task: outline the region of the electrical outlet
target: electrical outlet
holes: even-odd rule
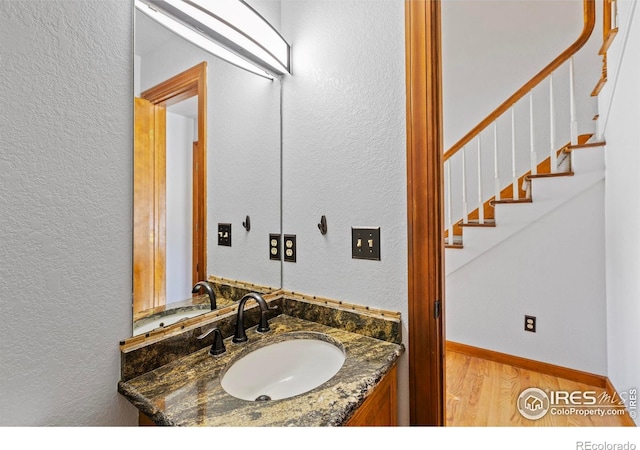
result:
[[[218,223],[218,246],[231,246],[231,223]]]
[[[532,332],[536,333],[536,317],[534,316],[525,315],[524,328],[525,331]]]
[[[281,234],[269,234],[270,258],[272,260],[281,260]]]
[[[380,228],[356,228],[352,227],[352,259],[359,259],[380,260]]]
[[[297,251],[296,242],[296,235],[284,235],[284,261],[291,262],[296,262],[296,255]]]

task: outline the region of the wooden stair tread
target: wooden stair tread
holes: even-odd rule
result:
[[[485,222],[484,223],[480,223],[477,221],[469,221],[466,223],[460,223],[459,226],[464,227],[495,227],[496,225],[495,221],[491,221],[485,220]]]
[[[570,145],[564,150],[568,152],[574,150],[586,148],[590,148],[602,146],[606,145],[606,144],[607,143],[604,141],[600,142],[586,143],[582,144]]]
[[[531,175],[531,174],[526,176],[525,178],[527,179],[544,178],[548,178],[566,176],[574,176],[574,172],[558,172],[554,173],[546,173]]]
[[[607,52],[611,44],[618,33],[618,27],[615,28],[611,29],[610,29],[607,34],[601,47],[598,53],[600,55],[605,55]]]
[[[532,203],[532,199],[530,198],[523,198],[519,199],[509,199],[493,200],[492,203],[495,204],[509,204],[528,203]]]
[[[445,242],[445,248],[454,249],[463,249],[463,244],[446,244]]]
[[[607,82],[609,80],[605,77],[601,77],[603,78],[600,78],[590,95],[592,97],[597,97],[600,93],[604,86]]]

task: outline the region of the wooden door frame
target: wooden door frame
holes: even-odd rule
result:
[[[202,169],[198,171],[199,177],[198,184],[201,188],[200,196],[202,205],[201,211],[206,211],[207,193],[207,163],[207,107],[207,61],[203,62],[184,71],[141,93],[141,97],[159,107],[163,112],[167,107],[192,97],[198,95],[198,116],[197,120],[198,138],[198,149],[201,153]],[[155,249],[156,255],[155,261],[156,285],[154,298],[160,296],[159,292],[164,292],[160,278],[163,280],[166,269],[166,174],[165,166],[166,156],[166,146],[161,131],[154,131],[156,144],[155,155],[156,162],[155,181],[155,219],[156,241]],[[199,247],[201,254],[206,255],[207,233],[207,219],[206,214],[197,214],[198,205],[194,205],[194,218],[198,218],[202,232],[194,236],[193,248]],[[202,263],[201,273],[207,274],[206,257]],[[156,120],[156,130],[159,130],[158,125],[160,121]],[[166,300],[162,298],[162,305]]]
[[[197,141],[193,143],[193,166],[192,170],[193,200],[193,205],[192,234],[193,238],[192,253],[192,285],[205,279],[206,275],[206,229],[202,225],[206,220],[206,205],[202,198],[206,193],[206,188],[205,181],[201,175],[202,171],[206,170],[205,157],[203,148]]]
[[[165,294],[165,273],[156,271],[157,266],[165,267],[163,262],[156,264],[157,259],[164,258],[164,244],[162,240],[165,231],[158,228],[164,224],[164,219],[158,220],[155,216],[163,211],[157,212],[157,205],[164,203],[164,189],[158,189],[155,173],[165,171],[165,159],[156,154],[158,148],[164,148],[164,142],[165,132],[164,127],[166,110],[153,104],[142,98],[135,98],[134,143],[134,192],[133,267],[133,301],[134,319],[138,313],[164,304]]]
[[[444,365],[444,261],[443,174],[441,34],[441,9],[440,0],[405,0],[407,116],[407,191],[408,231],[408,301],[410,420],[410,425],[444,425],[445,374]]]

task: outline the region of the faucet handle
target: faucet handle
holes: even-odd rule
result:
[[[215,356],[220,355],[226,352],[226,349],[221,332],[218,327],[213,327],[213,328],[205,332],[196,339],[201,340],[205,338],[213,332],[214,334],[214,341],[208,354]]]
[[[215,327],[213,327],[207,331],[206,331],[202,334],[198,336],[197,337],[198,340],[201,340],[205,338],[209,335],[216,330],[218,330],[218,328],[214,326]]]

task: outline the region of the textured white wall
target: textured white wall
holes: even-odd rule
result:
[[[640,337],[640,302],[640,284],[638,276],[640,269],[640,184],[638,176],[640,169],[640,94],[640,10],[637,0],[619,1],[620,34],[616,38],[608,53],[609,69],[609,80],[599,97],[601,110],[606,120],[604,131],[606,142],[606,248],[608,376],[618,391],[625,392],[632,388],[640,389],[640,360],[637,356]],[[640,423],[636,416],[636,425]]]
[[[297,263],[283,263],[284,288],[288,289],[401,312],[406,344],[407,326],[406,144],[405,116],[404,3],[397,1],[314,1],[282,1],[282,34],[292,43],[293,76],[283,80],[283,233],[297,234]],[[351,226],[381,227],[381,262],[351,259]],[[400,422],[408,423],[408,382],[407,355],[400,361]],[[322,236],[317,227],[322,215],[327,216],[328,234]]]
[[[135,424],[136,410],[116,390],[119,374],[119,340],[131,336],[132,133],[133,59],[132,44],[132,3],[124,0],[82,1],[4,1],[0,1],[0,218],[0,301],[3,313],[0,331],[0,425],[81,425],[90,426]]]
[[[193,148],[195,123],[194,119],[170,112],[171,106],[166,116],[167,139],[166,144],[166,165],[168,169],[166,178],[166,303],[183,301],[191,296],[192,284],[192,259],[193,175]]]
[[[205,52],[169,32],[160,50],[141,55],[141,87],[143,91],[205,60],[208,64],[208,86],[207,215],[208,224],[207,241],[207,274],[271,286],[280,287],[281,271],[279,262],[269,260],[268,233],[279,233],[280,226],[280,85],[278,80],[270,81],[235,67]],[[232,223],[232,247],[217,246],[217,223]],[[251,219],[251,231],[247,233],[241,225],[247,214]],[[138,12],[139,20],[151,20]]]
[[[600,182],[447,277],[447,340],[602,375],[607,375],[604,240],[604,182]],[[524,332],[524,315],[537,316],[537,333]]]

